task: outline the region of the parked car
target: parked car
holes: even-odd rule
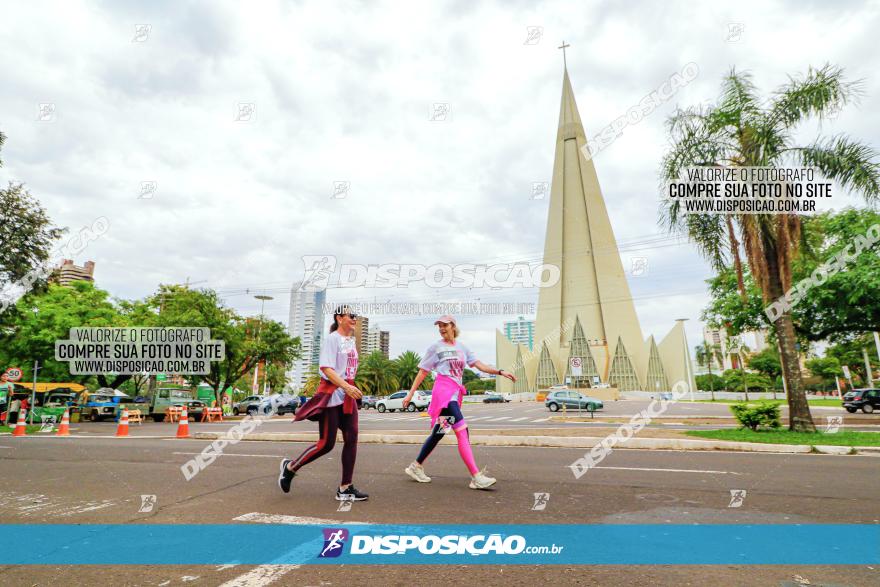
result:
[[[299,406],[299,398],[288,394],[276,394],[271,396],[265,397],[261,400],[256,411],[260,414],[267,415],[274,410],[277,415],[294,414]],[[254,410],[250,410],[249,413]]]
[[[490,392],[488,391],[484,393],[483,403],[501,403],[510,402],[509,395],[495,392]]]
[[[599,399],[584,395],[576,391],[570,390],[550,391],[545,400],[545,406],[551,411],[556,412],[564,406],[567,409],[585,409],[591,411],[603,409],[604,403]]]
[[[876,389],[858,389],[845,393],[843,400],[843,406],[849,413],[853,413],[860,409],[865,413],[872,413],[876,410],[880,410],[880,390]]]
[[[386,398],[381,399],[376,402],[376,408],[378,412],[383,413],[387,411],[395,412],[396,410],[403,411],[403,399],[408,395],[408,391],[399,391]],[[413,398],[405,410],[411,412],[420,411],[424,411],[430,403],[431,391],[423,390],[417,390]]]
[[[233,415],[240,415],[241,413],[250,414],[258,411],[260,403],[265,399],[265,396],[259,395],[252,395],[233,405]]]
[[[362,409],[376,408],[376,404],[379,399],[375,396],[363,396],[361,406]]]

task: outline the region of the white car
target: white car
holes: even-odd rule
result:
[[[382,413],[386,411],[394,412],[395,410],[404,411],[403,405],[403,401],[408,394],[408,391],[399,391],[386,398],[376,401],[376,408],[378,412]],[[429,406],[431,395],[431,391],[421,390],[417,390],[411,401],[407,406],[406,411],[413,412],[417,410],[422,412]]]

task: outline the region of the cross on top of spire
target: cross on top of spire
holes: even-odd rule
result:
[[[566,44],[564,40],[563,40],[562,44],[558,49],[563,49],[564,68],[567,69],[566,55],[565,50],[566,48],[570,47],[570,44]]]

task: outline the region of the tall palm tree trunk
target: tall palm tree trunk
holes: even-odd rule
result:
[[[785,310],[782,314],[773,324],[774,329],[779,341],[781,366],[788,390],[787,402],[789,407],[789,430],[799,432],[815,432],[816,428],[811,416],[803,384],[798,354],[796,347],[796,338],[790,310]],[[768,271],[768,298],[775,301],[785,293],[782,281],[775,247],[766,247],[765,251]]]

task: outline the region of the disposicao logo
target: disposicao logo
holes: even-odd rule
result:
[[[347,529],[327,528],[323,528],[324,544],[322,550],[318,556],[320,558],[324,558],[339,557],[343,551],[345,542],[349,536],[349,532]]]

